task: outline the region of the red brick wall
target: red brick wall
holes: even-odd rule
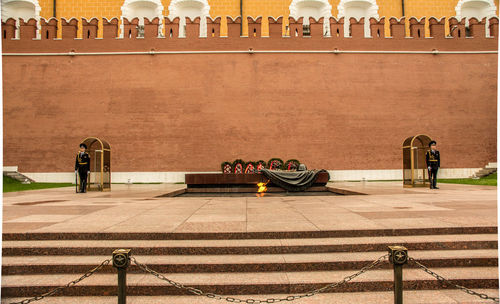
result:
[[[406,137],[424,132],[437,140],[442,156],[442,166],[446,168],[480,167],[496,158],[497,54],[233,54],[174,55],[68,56],[3,56],[4,102],[4,165],[18,165],[21,172],[54,172],[71,171],[79,141],[88,136],[102,137],[112,144],[112,167],[114,171],[219,171],[221,161],[268,159],[272,157],[297,158],[312,168],[341,169],[401,169],[401,144]],[[218,39],[140,40],[4,41],[4,52],[69,52],[139,50],[243,50],[280,49],[423,50],[497,50],[498,39],[424,39],[420,40],[362,39],[349,40],[265,38],[259,39],[222,38]]]

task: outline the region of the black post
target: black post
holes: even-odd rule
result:
[[[126,304],[126,270],[130,263],[130,259],[131,251],[130,249],[118,249],[113,252],[113,265],[118,271],[118,304]]]
[[[56,0],[53,0],[53,17],[56,18],[57,16],[57,10],[56,8],[57,4]]]
[[[408,259],[408,254],[406,248],[402,246],[388,246],[389,256],[389,261],[393,264],[394,270],[394,304],[403,304],[403,265],[407,263]]]
[[[244,35],[243,34],[243,0],[240,0],[240,14],[241,18],[240,29],[240,36]]]

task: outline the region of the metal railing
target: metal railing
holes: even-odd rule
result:
[[[408,250],[402,246],[388,246],[388,254],[381,256],[351,275],[345,277],[341,280],[307,292],[279,298],[255,299],[250,298],[244,299],[207,292],[195,287],[187,286],[170,279],[164,275],[139,262],[136,258],[131,256],[131,249],[118,249],[113,252],[112,259],[107,259],[77,279],[72,281],[65,285],[57,287],[52,290],[41,295],[26,299],[19,302],[12,302],[9,304],[26,304],[52,296],[59,291],[73,286],[97,272],[112,261],[113,267],[117,268],[118,278],[118,304],[126,304],[126,272],[128,267],[132,262],[141,270],[152,275],[161,280],[175,287],[189,292],[195,295],[209,298],[217,300],[223,300],[233,303],[275,303],[287,301],[291,301],[311,297],[343,285],[367,272],[388,261],[393,265],[394,275],[394,304],[403,304],[403,266],[409,262],[413,263],[418,268],[429,274],[439,281],[445,284],[485,300],[491,300],[499,304],[499,298],[480,293],[455,283],[438,274],[413,258],[408,256]]]

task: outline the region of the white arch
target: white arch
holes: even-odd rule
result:
[[[40,14],[41,8],[37,0],[1,0],[1,17],[3,21],[5,21],[10,18],[16,19],[16,25],[15,38],[20,39],[19,18],[21,18],[26,21],[32,18],[37,19],[37,25],[36,38],[39,39],[41,38],[40,27]]]
[[[164,8],[160,0],[125,0],[121,8],[122,13],[121,32],[123,38],[123,19],[126,18],[129,20],[131,20],[137,17],[139,20],[139,25],[143,26],[145,17],[151,20],[156,17],[160,18],[159,19],[159,23],[158,36],[162,36],[163,20],[163,12]]]
[[[207,33],[207,29],[206,18],[210,16],[210,7],[207,0],[172,0],[168,8],[169,10],[169,19],[172,20],[176,17],[179,17],[179,37],[185,37],[185,28],[186,22],[185,18],[188,17],[193,21],[196,17],[200,17],[200,37],[206,37]]]
[[[325,36],[330,36],[330,30],[329,19],[332,15],[331,13],[332,7],[328,0],[293,0],[289,7],[289,16],[297,19],[303,17],[303,25],[309,25],[309,17],[312,17],[317,20],[322,17],[324,17],[324,21],[323,23]]]
[[[375,0],[341,0],[338,6],[338,18],[344,17],[344,36],[349,38],[349,27],[350,25],[349,18],[353,17],[358,20],[362,17],[366,18],[365,19],[364,27],[365,37],[371,37],[369,22],[369,18],[379,18],[378,11],[379,8]]]
[[[489,37],[489,18],[495,16],[496,16],[496,6],[493,0],[459,0],[455,8],[457,19],[460,20],[465,17],[466,19],[466,26],[468,26],[469,18],[475,17],[480,20],[485,17],[487,18],[485,32],[487,37]]]

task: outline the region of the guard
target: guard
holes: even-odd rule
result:
[[[437,182],[437,173],[440,166],[440,156],[439,152],[436,148],[436,141],[432,140],[429,144],[430,149],[426,154],[426,161],[428,170],[430,185],[430,189],[440,189],[436,186]]]
[[[87,147],[85,143],[81,143],[79,147],[80,149],[76,157],[75,166],[75,175],[77,172],[80,178],[80,193],[84,193],[86,192],[87,182],[87,178],[90,173],[90,157],[88,153],[86,151]]]

